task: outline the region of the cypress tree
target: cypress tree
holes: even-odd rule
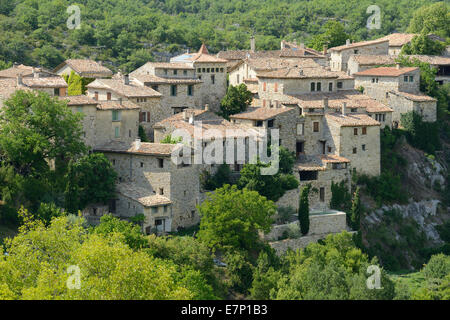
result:
[[[361,207],[360,194],[360,190],[358,186],[354,194],[354,196],[352,201],[351,216],[351,220],[352,228],[357,231],[361,230],[360,229],[360,221],[362,208]]]
[[[309,230],[310,223],[309,216],[309,197],[310,187],[309,185],[303,188],[302,188],[300,196],[299,205],[299,213],[298,220],[299,218],[300,227],[302,235],[304,235],[308,234]]]

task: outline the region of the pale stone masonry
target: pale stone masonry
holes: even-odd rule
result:
[[[410,112],[414,111],[422,115],[424,121],[431,122],[435,122],[437,118],[437,100],[420,92],[420,69],[415,67],[400,68],[397,64],[397,67],[380,67],[365,70],[354,74],[355,79],[355,87],[360,87],[364,89],[364,93],[382,103],[388,106],[393,110],[392,117],[392,122],[394,127],[398,127],[400,123],[401,115]]]

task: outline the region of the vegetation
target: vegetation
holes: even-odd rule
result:
[[[265,168],[270,167],[270,164],[266,164],[259,162],[256,164],[245,164],[240,173],[241,175],[237,183],[238,187],[256,191],[261,195],[272,201],[278,201],[286,192],[297,188],[299,184],[297,179],[292,174],[293,167],[295,160],[295,155],[283,147],[280,147],[279,160],[279,170],[277,174],[273,175],[261,175],[261,168]]]
[[[227,184],[231,185],[232,183],[231,174],[231,170],[228,164],[223,164],[219,166],[219,167],[216,173],[212,175],[206,170],[201,173],[200,178],[200,182],[202,189],[209,191],[213,191],[217,189],[222,187]]]
[[[309,185],[302,188],[301,191],[299,202],[299,209],[298,218],[302,235],[304,235],[308,234],[309,230],[310,220],[309,215],[310,211],[309,206],[309,195],[311,188],[310,184]]]
[[[172,137],[172,135],[168,135],[159,143],[166,144],[177,144],[182,142],[182,137],[177,137],[179,138]]]
[[[345,28],[343,24],[337,21],[331,20],[324,25],[322,29],[325,30],[321,34],[314,36],[309,43],[308,46],[318,51],[322,51],[325,44],[329,48],[339,46],[345,44],[347,39],[351,39],[350,35],[345,32]]]
[[[235,186],[224,185],[224,187],[216,190],[213,194],[209,194],[208,198],[199,207],[201,218],[200,230],[198,234],[198,238],[214,250],[220,249],[225,251],[236,250],[244,250],[248,251],[256,248],[260,240],[259,239],[258,231],[270,232],[272,221],[272,217],[276,212],[276,208],[273,202],[260,195],[256,192],[245,189],[240,190]]]
[[[409,112],[401,115],[401,124],[406,132],[406,136],[408,141],[411,145],[428,153],[433,154],[436,152],[434,151],[441,149],[441,144],[439,136],[438,125],[435,123],[426,122],[422,120],[422,116],[415,112]]]
[[[412,55],[440,55],[444,51],[446,46],[444,42],[433,40],[426,34],[419,34],[421,35],[414,36],[410,43],[404,45],[402,49],[401,54]]]
[[[140,125],[139,126],[138,131],[138,135],[142,142],[150,142],[148,138],[144,128]]]
[[[365,25],[370,15],[365,10],[374,2],[369,0],[349,0],[345,1],[319,0],[311,1],[305,0],[289,1],[257,0],[245,1],[233,0],[225,3],[220,0],[174,0],[168,1],[148,0],[89,0],[78,3],[81,10],[81,29],[67,30],[67,21],[70,15],[66,11],[72,2],[65,0],[20,0],[16,1],[1,1],[0,12],[2,19],[0,26],[0,60],[54,68],[66,58],[95,57],[116,71],[120,68],[125,72],[134,70],[148,61],[157,59],[160,52],[183,53],[186,48],[197,49],[205,41],[212,53],[225,49],[248,49],[250,36],[256,33],[257,48],[261,50],[278,49],[281,38],[306,42],[309,38],[326,33],[328,21],[338,21],[343,24],[345,33],[350,34],[355,41],[374,38],[394,32],[405,32],[411,20],[410,31],[415,32],[432,32],[449,38],[447,7],[442,1],[438,7],[434,0],[377,0],[376,4],[382,8],[381,29],[368,30]],[[430,8],[417,10],[432,4]],[[335,41],[327,37],[324,41]],[[344,39],[338,33],[337,39]],[[316,48],[322,50],[319,43]]]
[[[221,102],[220,111],[220,115],[229,120],[229,117],[234,114],[240,113],[246,111],[247,107],[251,104],[253,99],[253,95],[247,88],[246,84],[241,84],[237,86],[229,86],[226,94]]]
[[[354,230],[359,231],[360,229],[361,218],[362,212],[362,206],[360,196],[360,190],[358,186],[353,197],[351,211],[350,218],[351,216],[351,226]]]

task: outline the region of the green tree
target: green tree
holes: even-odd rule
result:
[[[167,144],[177,144],[182,142],[182,137],[175,138],[171,135],[169,134],[163,140],[162,139],[160,143]]]
[[[353,230],[358,231],[360,230],[360,221],[362,213],[362,206],[360,198],[360,191],[359,187],[357,187],[352,200],[352,204],[350,216],[351,216],[351,225],[353,229]]]
[[[309,47],[319,51],[323,50],[324,45],[326,45],[330,48],[338,46],[345,44],[347,39],[350,39],[350,36],[346,33],[343,25],[339,21],[330,20],[324,25],[323,29],[323,33],[318,35],[314,36],[309,43]]]
[[[448,4],[444,2],[438,2],[420,8],[416,10],[410,23],[408,30],[408,32],[417,33],[434,33],[442,37],[450,37],[450,13]]]
[[[256,248],[259,241],[258,230],[269,232],[272,224],[272,216],[276,213],[276,208],[272,201],[270,201],[256,192],[245,189],[240,190],[235,186],[224,185],[224,187],[216,190],[213,194],[209,194],[207,198],[199,208],[201,216],[200,230],[198,234],[198,238],[212,249],[231,250],[236,249],[251,250]]]
[[[0,118],[0,148],[6,161],[12,164],[19,174],[26,175],[48,171],[50,162],[65,159],[71,159],[87,150],[83,142],[82,135],[81,116],[72,112],[65,103],[42,92],[35,92],[17,91],[11,98],[5,101]]]
[[[149,140],[146,133],[144,128],[140,125],[139,124],[138,135],[142,142],[149,142]]]
[[[230,116],[234,114],[240,113],[245,111],[249,105],[251,105],[253,99],[253,95],[247,88],[246,84],[241,84],[237,86],[229,86],[227,93],[221,102],[220,113],[224,118],[229,119]]]
[[[334,181],[332,181],[331,188],[332,196],[330,202],[330,207],[331,209],[340,210],[346,212],[350,211],[351,203],[351,195],[349,191],[348,181],[343,180],[339,183],[334,183]]]
[[[301,232],[304,235],[308,234],[309,230],[310,221],[309,214],[309,195],[311,188],[310,184],[301,189],[301,192],[299,202],[299,209],[298,218],[300,226]]]
[[[87,205],[97,203],[106,203],[114,197],[115,191],[115,185],[117,178],[117,174],[112,166],[111,162],[102,154],[98,153],[94,153],[83,157],[75,161],[69,162],[69,169],[66,178],[67,182],[65,194],[66,209],[71,213],[75,213],[79,210],[83,210]]]
[[[432,40],[429,36],[425,34],[421,34],[413,37],[410,43],[405,44],[402,48],[401,54],[412,55],[441,55],[444,50],[446,46],[444,42]]]

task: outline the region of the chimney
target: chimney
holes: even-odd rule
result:
[[[14,62],[13,65],[14,68],[16,68],[20,65],[16,62]]]
[[[194,113],[191,113],[189,116],[189,124],[193,125],[194,123]]]
[[[342,107],[342,115],[345,116],[346,116],[346,109],[347,105],[346,102],[343,102]]]
[[[129,85],[130,83],[129,79],[129,75],[128,74],[124,74],[123,76],[123,80],[125,85]]]
[[[256,50],[256,45],[255,38],[253,35],[250,40],[250,48],[251,52],[255,52]]]
[[[207,111],[209,111],[209,104],[205,104],[204,110]]]
[[[185,109],[182,114],[182,116],[183,120],[187,122],[189,119],[188,113]]]
[[[17,77],[17,86],[22,86],[23,84],[23,79],[21,74],[20,73]]]
[[[400,69],[400,65],[398,62],[396,65],[396,69],[399,70]]]
[[[135,142],[135,146],[136,150],[139,150],[140,149],[142,144],[141,143],[141,139],[136,139]]]
[[[346,45],[349,46],[351,44],[350,39],[347,39],[346,41]]]
[[[328,45],[325,44],[323,47],[323,55],[327,55]]]
[[[303,49],[305,48],[305,45],[302,41],[300,44],[300,48]]]
[[[122,105],[123,103],[123,99],[121,98],[119,98],[119,104]]]
[[[283,39],[281,42],[281,50],[285,49],[285,42]]]
[[[323,99],[323,102],[324,114],[328,113],[329,107],[329,100],[327,97]]]
[[[98,64],[101,66],[103,66],[103,61],[99,61]]]

